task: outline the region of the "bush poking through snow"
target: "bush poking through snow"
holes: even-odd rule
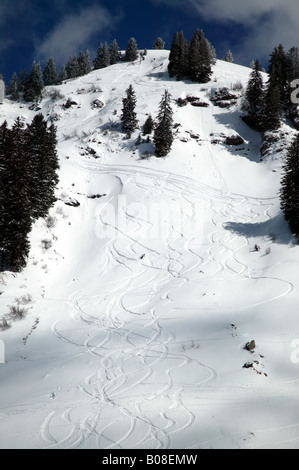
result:
[[[3,331],[7,330],[7,329],[11,328],[11,325],[10,325],[5,317],[4,316],[0,322],[0,330]]]
[[[56,226],[57,220],[55,217],[49,215],[49,216],[45,219],[46,225],[48,229],[53,228]]]
[[[52,240],[46,239],[44,239],[41,241],[42,247],[45,250],[47,250],[51,248],[53,243],[52,244]]]
[[[28,292],[25,296],[24,294],[21,298],[15,300],[17,304],[27,305],[31,303],[32,301],[32,297]]]
[[[13,305],[8,307],[10,311],[9,312],[9,317],[13,320],[15,321],[24,319],[26,315],[28,310],[23,307],[22,308],[18,302],[17,305]]]

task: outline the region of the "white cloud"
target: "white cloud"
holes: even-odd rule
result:
[[[62,63],[81,48],[86,49],[89,40],[95,33],[108,32],[115,27],[121,16],[114,17],[104,8],[99,5],[96,5],[82,9],[79,13],[66,15],[47,36],[43,43],[37,46],[36,56],[45,59],[53,56],[58,63]]]
[[[235,48],[237,53],[233,56],[238,56],[251,54],[254,58],[261,57],[265,58],[280,43],[284,45],[285,49],[299,45],[299,7],[298,0],[191,0],[152,0],[153,3],[162,3],[167,4],[171,7],[179,7],[197,12],[199,16],[207,21],[212,21],[224,24],[229,24],[233,27],[234,23],[244,26],[246,30],[246,34],[240,38],[240,44]],[[213,38],[209,38],[212,42]]]
[[[262,57],[271,52],[274,47],[281,43],[287,48],[291,47],[299,44],[299,32],[298,28],[299,20],[299,15],[298,0],[262,0],[189,0],[190,4],[207,20],[213,20],[226,23],[233,22],[240,24],[246,27],[248,32],[246,36],[242,38],[238,48],[240,54],[242,50],[247,54],[251,53]]]

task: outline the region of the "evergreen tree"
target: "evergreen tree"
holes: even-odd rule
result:
[[[279,85],[269,80],[267,86],[262,105],[263,106],[260,121],[260,127],[262,131],[275,131],[280,127],[281,123],[280,118],[281,120],[282,107],[280,89]]]
[[[138,57],[138,50],[137,43],[135,39],[136,38],[131,38],[128,43],[125,54],[125,61],[131,62],[136,60]]]
[[[263,79],[261,73],[261,68],[260,64],[257,59],[254,64],[253,69],[250,76],[245,93],[245,103],[244,108],[248,113],[249,115],[256,116],[260,114],[262,110],[262,104],[264,93],[264,86]]]
[[[25,84],[24,91],[24,99],[29,102],[31,101],[38,100],[41,96],[44,84],[43,86],[42,72],[41,69],[40,64],[34,61],[32,67],[31,71],[27,80]]]
[[[126,91],[126,96],[123,100],[122,117],[121,115],[122,126],[123,130],[127,132],[128,137],[130,138],[133,131],[138,127],[138,123],[137,116],[135,111],[136,103],[136,99],[134,90],[131,84]]]
[[[109,57],[110,65],[113,65],[117,63],[120,59],[119,45],[118,44],[116,39],[114,39],[111,44],[109,48]]]
[[[189,49],[188,43],[184,36],[182,32],[180,32],[179,35],[180,53],[178,61],[177,80],[180,80],[187,76],[188,76],[189,66],[189,59],[188,55]]]
[[[67,66],[63,65],[60,72],[58,76],[58,82],[61,83],[66,80],[67,80],[68,76],[67,74],[66,67]]]
[[[45,217],[56,200],[54,192],[58,181],[57,169],[59,168],[56,150],[56,131],[53,125],[49,129],[45,120],[42,114],[37,114],[33,119],[32,123],[28,126],[26,131],[27,147],[29,152],[28,165],[30,169],[30,180],[29,189],[32,212],[32,216],[35,220],[40,217]]]
[[[269,82],[271,82],[271,86],[275,87],[275,85],[279,88],[280,98],[280,102],[284,107],[288,102],[289,97],[288,94],[288,60],[283,46],[280,44],[279,46],[274,48],[273,52],[270,54],[269,77]]]
[[[209,47],[210,63],[213,65],[215,65],[217,60],[217,56],[215,47],[207,40]]]
[[[298,79],[299,77],[299,51],[298,47],[293,47],[288,51],[287,56],[287,65],[288,63],[287,70],[287,78],[289,83],[293,81],[294,79]]]
[[[18,84],[18,80],[17,75],[18,74],[14,73],[9,83],[7,90],[8,95],[10,95],[10,97],[13,101],[17,101],[19,99]]]
[[[43,72],[44,84],[45,86],[56,85],[58,82],[58,76],[57,74],[55,62],[53,58],[49,58],[44,68]]]
[[[172,130],[173,124],[173,112],[170,103],[170,95],[166,89],[159,106],[159,110],[157,118],[157,124],[154,131],[154,140],[156,156],[158,157],[162,157],[166,156],[169,152],[171,148],[173,141],[173,134]]]
[[[0,201],[0,270],[9,270],[14,272],[18,272],[25,267],[30,247],[28,238],[31,228],[31,209],[28,186],[29,176],[29,169],[27,164],[28,156],[25,137],[24,126],[20,118],[17,118],[11,131],[2,127],[0,134],[2,134],[1,157],[2,163]]]
[[[24,70],[20,73],[18,81],[18,92],[20,93],[24,93],[25,88],[29,77],[27,72],[28,71]]]
[[[146,120],[143,126],[143,135],[146,135],[151,134],[154,128],[154,121],[151,115],[150,113]]]
[[[164,49],[165,45],[165,43],[162,38],[158,37],[155,42],[153,48],[153,49],[157,50],[161,50]]]
[[[80,70],[78,58],[76,54],[75,54],[69,58],[69,60],[66,65],[65,68],[67,76],[68,79],[75,78],[79,76],[80,74]]]
[[[181,57],[182,49],[181,51],[182,38],[184,35],[182,31],[179,33],[177,30],[174,34],[170,49],[168,68],[168,72],[170,77],[176,77],[179,71],[180,55]]]
[[[299,237],[299,134],[298,134],[289,149],[284,167],[283,168],[284,172],[281,185],[280,197],[281,203],[281,207],[284,213],[286,219],[289,224],[292,233]]]
[[[223,60],[227,62],[233,63],[234,59],[231,51],[230,50],[228,51],[227,52],[224,57]]]
[[[84,53],[81,51],[80,51],[78,60],[79,74],[80,76],[87,75],[91,70],[90,55],[89,50],[85,50],[87,51]]]
[[[101,43],[97,51],[97,55],[93,62],[94,68],[95,69],[99,69],[107,67],[110,65],[110,56],[108,48],[106,41],[105,44]]]
[[[202,30],[197,29],[193,35],[190,42],[189,49],[188,59],[189,69],[189,75],[191,79],[200,83],[205,83],[209,81],[212,73],[211,68],[211,63],[210,46]]]

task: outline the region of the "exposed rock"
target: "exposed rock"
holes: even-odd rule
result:
[[[79,207],[80,205],[80,204],[77,200],[73,199],[69,199],[69,200],[63,202],[68,206],[75,207]]]
[[[187,105],[188,103],[187,99],[179,98],[176,101],[177,105],[181,107],[183,107]]]
[[[211,96],[211,101],[217,106],[221,107],[222,108],[230,108],[231,106],[236,104],[239,97],[238,95],[230,93],[229,89],[225,87],[221,88],[221,89],[214,91],[212,98]]]
[[[244,139],[240,136],[238,135],[234,135],[232,136],[228,136],[225,141],[225,142],[227,145],[231,145],[235,146],[240,145],[244,143]]]
[[[93,195],[88,195],[87,198],[92,199],[96,199],[101,198],[107,195],[105,194],[95,194]]]
[[[249,342],[245,345],[245,349],[248,351],[253,351],[255,349],[256,345],[255,340],[253,340]]]
[[[98,99],[95,99],[92,103],[92,108],[95,109],[95,108],[102,109],[104,107],[104,103]]]

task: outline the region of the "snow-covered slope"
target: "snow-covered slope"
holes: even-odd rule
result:
[[[0,108],[0,118],[10,123],[21,114],[29,123],[36,112],[41,112],[57,124],[61,170],[57,204],[51,211],[52,219],[36,221],[31,237],[32,248],[27,268],[19,275],[0,274],[0,317],[5,316],[17,300],[28,311],[25,318],[0,334],[5,346],[5,364],[0,364],[0,448],[36,448],[165,449],[299,447],[299,425],[298,412],[299,372],[294,341],[299,337],[298,306],[299,249],[291,235],[280,211],[278,195],[283,153],[275,153],[260,162],[260,136],[244,124],[240,117],[239,102],[229,108],[216,107],[210,99],[216,89],[240,82],[246,86],[251,69],[220,61],[215,65],[212,81],[204,85],[170,80],[167,73],[168,51],[149,51],[145,61],[118,64],[46,90],[39,110],[6,101]],[[166,88],[171,92],[176,136],[170,155],[164,159],[154,158],[152,143],[135,144],[139,130],[127,141],[120,127],[122,99],[131,83],[137,96],[137,115],[141,126],[149,113],[156,116],[160,100]],[[190,95],[208,103],[209,107],[178,106],[176,100]],[[225,137],[238,133],[245,141],[239,146],[225,145]],[[256,349],[247,352],[244,346],[255,339]],[[293,130],[284,124],[285,130],[291,140]],[[68,97],[75,103],[69,108],[64,107]]]

